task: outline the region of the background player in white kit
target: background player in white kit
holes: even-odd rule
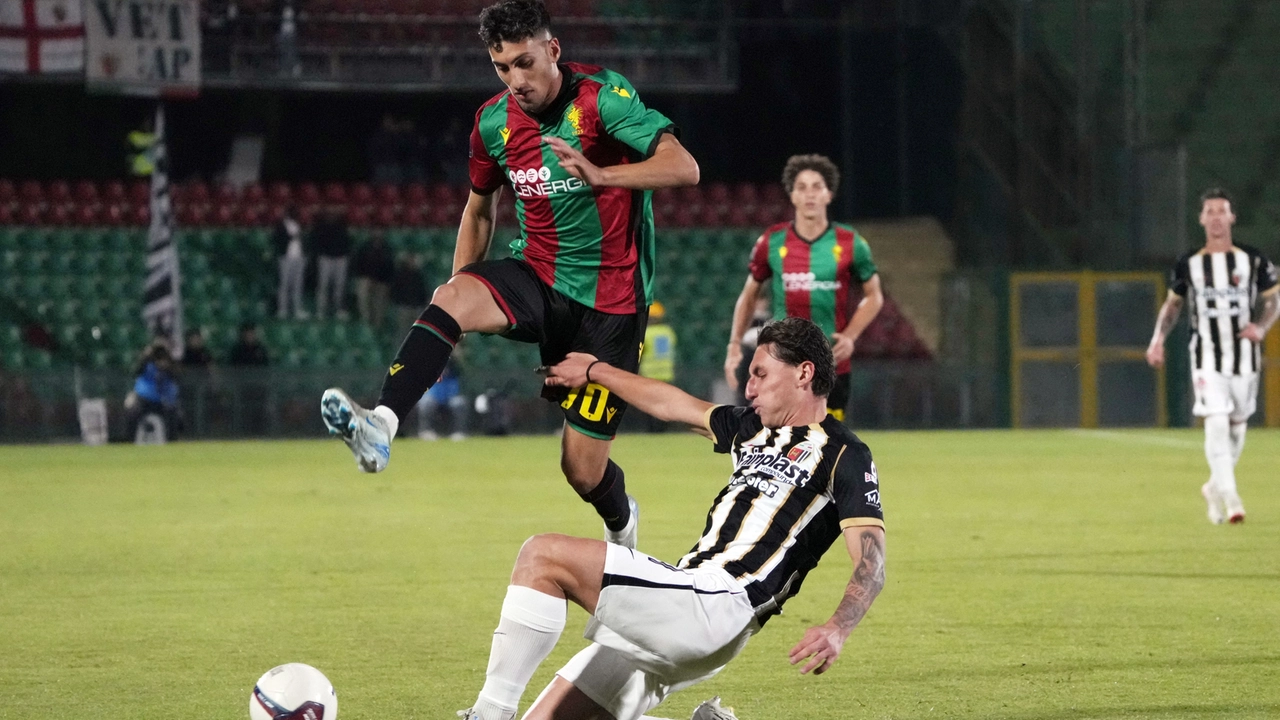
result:
[[[1195,395],[1194,415],[1204,418],[1206,455],[1211,477],[1202,487],[1211,523],[1243,523],[1246,512],[1237,490],[1234,469],[1244,447],[1248,418],[1255,412],[1261,356],[1259,347],[1266,333],[1280,315],[1280,288],[1275,265],[1254,248],[1232,243],[1232,226],[1236,220],[1229,195],[1216,187],[1203,193],[1200,223],[1205,228],[1206,246],[1181,257],[1173,268],[1168,296],[1160,311],[1146,357],[1152,368],[1164,365],[1164,341],[1176,322],[1185,300],[1189,305],[1191,369]]]
[[[495,633],[485,683],[474,708],[458,713],[468,720],[511,720],[531,674],[554,647],[565,625],[567,599],[593,614],[584,635],[594,642],[562,667],[525,716],[526,720],[636,720],[671,693],[716,675],[797,589],[831,544],[842,536],[855,568],[838,606],[828,622],[809,628],[790,652],[791,664],[805,663],[801,672],[823,673],[839,656],[845,641],[884,585],[884,527],[877,472],[868,447],[826,411],[826,397],[835,381],[834,360],[826,334],[808,319],[788,318],[763,327],[751,365],[746,407],[714,406],[663,382],[638,376],[575,352],[551,369],[548,384],[575,388],[592,381],[616,393],[640,410],[663,420],[683,423],[715,441],[714,451],[731,454],[735,471],[713,502],[701,538],[676,567],[620,545],[553,534],[535,536],[521,548]]]

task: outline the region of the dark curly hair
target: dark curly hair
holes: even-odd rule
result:
[[[533,37],[541,32],[550,30],[551,16],[541,0],[503,0],[482,10],[479,17],[480,21],[479,35],[486,46],[495,49],[508,42],[519,42]]]
[[[785,190],[790,193],[793,189],[796,178],[801,171],[812,170],[820,174],[828,188],[833,195],[837,192],[840,179],[840,173],[838,168],[832,160],[825,156],[818,154],[791,155],[784,167],[782,177],[782,182]]]
[[[789,317],[782,320],[769,323],[762,328],[758,336],[758,347],[768,346],[768,353],[779,361],[792,366],[797,366],[806,361],[811,362],[815,368],[811,391],[817,396],[828,397],[835,383],[835,364],[829,340],[821,329],[810,320],[796,317]]]

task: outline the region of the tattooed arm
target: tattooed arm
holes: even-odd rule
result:
[[[832,617],[822,625],[809,628],[802,639],[790,652],[791,665],[810,659],[800,672],[820,674],[830,668],[840,654],[845,640],[861,620],[885,584],[884,529],[872,526],[856,526],[844,529],[846,544],[854,565],[853,575],[846,588],[844,596]]]
[[[1280,293],[1275,292],[1273,287],[1273,291],[1263,295],[1261,299],[1260,308],[1256,319],[1241,329],[1239,336],[1256,343],[1261,343],[1267,332],[1280,315]]]
[[[1183,304],[1183,298],[1174,292],[1170,291],[1158,314],[1156,325],[1152,338],[1146,353],[1146,360],[1151,367],[1158,368],[1164,364],[1165,354],[1164,344],[1168,334],[1177,323]]]

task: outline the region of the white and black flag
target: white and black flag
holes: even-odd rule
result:
[[[175,358],[182,357],[184,335],[178,255],[174,234],[173,212],[170,196],[169,176],[164,107],[162,101],[157,103],[155,122],[155,141],[152,147],[154,170],[152,174],[150,204],[151,215],[148,239],[147,274],[143,303],[143,319],[152,335],[163,335],[169,337],[171,350]]]

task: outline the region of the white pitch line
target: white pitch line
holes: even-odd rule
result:
[[[1203,448],[1203,442],[1185,439],[1135,433],[1121,432],[1102,430],[1078,429],[1072,429],[1067,431],[1076,434],[1085,435],[1096,438],[1122,442],[1156,445],[1168,447],[1189,448]]]

